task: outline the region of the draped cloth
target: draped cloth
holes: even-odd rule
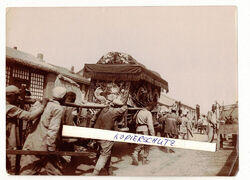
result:
[[[162,79],[159,75],[154,72],[147,69],[141,65],[129,64],[85,64],[84,69],[84,76],[88,78],[91,78],[96,80],[115,81],[135,81],[144,80],[154,85],[165,89],[168,91],[168,82]]]

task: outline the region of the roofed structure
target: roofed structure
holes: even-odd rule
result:
[[[131,56],[127,54],[118,52],[110,52],[105,55],[101,57],[97,64],[85,64],[83,71],[83,75],[88,78],[94,79],[94,80],[119,81],[136,81],[143,80],[148,82],[156,86],[165,89],[168,93],[168,82],[161,78],[159,74],[146,68],[145,66],[138,62]]]
[[[65,68],[50,64],[30,54],[14,49],[15,48],[6,47],[6,58],[7,58],[9,62],[11,62],[19,64],[33,68],[42,70],[48,72],[56,73],[57,74],[61,74],[66,77],[70,78],[75,81],[78,82],[86,84],[88,84],[91,82],[82,76],[81,75],[72,73],[71,71]]]

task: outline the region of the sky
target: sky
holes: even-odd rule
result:
[[[61,8],[9,8],[7,11],[6,40],[8,48],[16,46],[20,50],[35,55],[38,53],[43,53],[45,62],[69,68],[73,65],[76,71],[82,70],[85,63],[95,63],[106,53],[112,51],[117,51],[127,53],[143,64],[149,69],[156,71],[169,83],[169,91],[168,96],[193,107],[198,103],[201,108],[201,112],[204,113],[211,109],[211,105],[216,101],[221,104],[225,105],[234,103],[238,100],[237,51],[237,19],[236,8],[228,6],[194,7],[123,7]]]

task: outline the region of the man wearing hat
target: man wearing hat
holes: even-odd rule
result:
[[[122,118],[123,113],[127,110],[127,106],[122,103],[120,99],[115,99],[110,105],[102,109],[95,123],[94,128],[109,130],[114,130],[115,126],[115,122],[121,120]],[[113,175],[112,169],[111,166],[111,158],[112,148],[115,142],[111,141],[103,140],[99,140],[97,141],[101,148],[100,153],[100,155],[98,159],[93,172],[92,175],[99,175],[101,169],[105,167],[109,175]]]
[[[11,150],[16,149],[19,144],[20,146],[20,141],[18,131],[18,125],[17,127],[18,120],[24,120],[29,121],[33,120],[38,117],[43,111],[44,107],[45,107],[47,102],[45,101],[44,101],[42,106],[31,112],[26,111],[18,107],[20,95],[20,89],[13,85],[11,85],[6,87],[6,146],[7,150]],[[16,155],[7,155],[6,161],[7,170],[9,174],[14,174],[15,171]]]
[[[212,106],[212,111],[208,111],[208,116],[207,114],[208,118],[207,119],[209,124],[208,127],[208,142],[212,142],[214,139],[214,134],[217,133],[217,127],[218,129],[217,125],[218,121],[216,110],[216,106],[214,103]]]
[[[161,116],[159,118],[159,123],[161,128],[160,131],[160,136],[163,137],[164,135],[164,125],[163,127],[165,119],[167,114],[170,113],[169,109],[167,109],[165,110],[162,112],[161,111]]]
[[[163,123],[164,129],[164,134],[165,134],[164,136],[168,138],[178,138],[178,124],[181,124],[181,120],[180,119],[176,113],[177,109],[176,106],[173,106],[171,109],[171,113],[167,114],[164,119]],[[170,152],[174,152],[174,150],[170,149],[169,150]]]
[[[191,125],[189,120],[187,116],[188,115],[188,111],[186,110],[184,110],[183,113],[183,115],[181,119],[180,132],[180,133],[182,137],[182,139],[184,139],[189,140],[189,136],[191,132]]]
[[[149,111],[152,111],[153,107],[153,103],[152,105],[151,103],[147,105],[147,107],[140,110],[136,116],[136,127],[137,125],[136,132],[137,134],[141,134],[155,136],[154,126],[153,124],[152,113]],[[134,151],[132,155],[132,160],[133,160],[132,164],[134,165],[138,165],[138,157],[139,153],[143,150],[144,151],[142,163],[145,164],[149,163],[148,162],[147,158],[149,154],[149,150],[150,146],[145,145],[141,144],[137,144]]]
[[[178,137],[178,130],[177,126],[180,122],[181,123],[180,119],[177,115],[176,112],[177,110],[175,106],[174,105],[171,109],[171,113],[167,114],[164,122],[164,132],[166,137],[170,138],[174,138]]]
[[[23,150],[46,151],[55,151],[57,147],[58,137],[59,139],[62,120],[64,113],[64,107],[60,104],[64,103],[66,96],[66,88],[62,87],[55,87],[52,91],[53,99],[49,101],[42,115],[39,123],[34,131],[29,134],[23,146]],[[21,166],[21,175],[45,174],[58,175],[62,174],[59,168],[55,167],[58,165],[56,156],[51,156],[44,157],[32,155],[22,155],[20,164]]]

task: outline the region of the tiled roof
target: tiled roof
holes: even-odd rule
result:
[[[55,65],[50,64],[43,61],[32,55],[15,49],[8,47],[6,47],[6,55],[7,61],[12,62],[18,63],[29,67],[39,69],[48,72],[52,72],[57,74],[61,74],[66,77],[70,78],[75,81],[79,83],[89,84],[90,82],[90,81],[78,74],[75,74],[65,68]]]
[[[161,93],[159,101],[158,101],[161,105],[172,106],[177,100],[171,98],[166,95],[167,94]],[[185,104],[181,103],[181,106],[184,106],[190,109],[191,109],[195,110],[196,109],[192,107]]]
[[[171,106],[177,101],[173,99],[172,99],[165,95],[166,94],[161,93],[160,97],[158,102],[163,105],[170,106]]]

